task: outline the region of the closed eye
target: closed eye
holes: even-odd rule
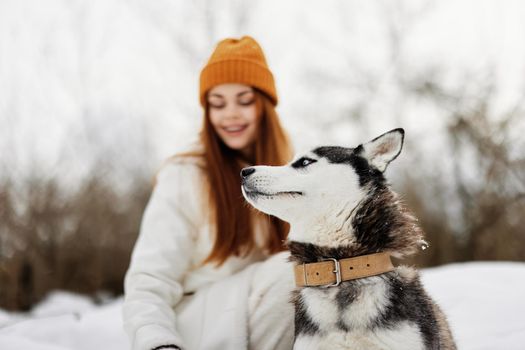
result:
[[[302,168],[306,167],[311,164],[317,162],[315,159],[313,159],[306,157],[302,157],[290,165],[294,168]]]

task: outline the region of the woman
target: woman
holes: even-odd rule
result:
[[[291,157],[291,147],[274,110],[277,98],[273,77],[268,67],[262,50],[252,37],[238,39],[227,39],[220,42],[201,73],[200,82],[200,99],[205,115],[198,148],[170,158],[157,174],[156,185],[144,214],[139,235],[125,280],[124,325],[136,350],[169,349],[291,349],[293,340],[293,308],[288,301],[293,285],[292,269],[286,259],[286,253],[274,254],[284,250],[283,243],[287,233],[287,225],[279,220],[256,212],[245,203],[241,193],[239,172],[244,166],[256,164],[283,165]]]

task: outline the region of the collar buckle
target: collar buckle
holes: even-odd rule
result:
[[[323,259],[323,261],[330,261],[330,260],[334,262],[335,269],[331,272],[335,273],[336,277],[336,282],[332,284],[328,285],[325,286],[330,287],[334,287],[340,285],[342,281],[341,270],[340,263],[337,259],[333,258],[326,258],[328,259]]]

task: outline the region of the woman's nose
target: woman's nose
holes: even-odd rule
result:
[[[255,169],[253,168],[249,167],[247,168],[243,168],[241,171],[241,178],[244,179],[248,177],[250,175],[255,172]]]
[[[224,110],[224,117],[228,119],[235,119],[239,117],[239,108],[235,104],[231,103],[227,105]]]

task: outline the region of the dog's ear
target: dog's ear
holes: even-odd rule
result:
[[[400,153],[403,145],[404,137],[404,131],[401,127],[390,131],[376,138],[369,142],[362,145],[363,149],[360,155],[367,159],[370,165],[375,167],[382,172],[384,172],[389,163],[395,159]]]

